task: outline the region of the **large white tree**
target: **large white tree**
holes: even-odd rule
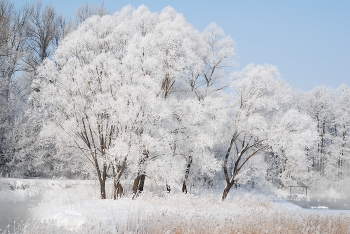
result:
[[[32,96],[38,102],[43,111],[70,140],[70,145],[77,147],[86,158],[94,167],[101,186],[101,197],[106,198],[105,186],[108,168],[112,166],[116,190],[120,185],[120,178],[127,168],[135,178],[133,190],[135,194],[143,189],[145,175],[170,180],[168,176],[179,177],[180,171],[172,170],[169,160],[179,161],[180,152],[174,158],[174,133],[183,131],[191,140],[181,147],[189,147],[189,142],[193,144],[203,141],[206,137],[200,137],[204,130],[198,130],[201,123],[208,118],[214,119],[210,114],[209,106],[213,112],[216,101],[208,98],[206,102],[197,99],[185,81],[191,76],[204,70],[204,60],[207,50],[202,35],[185,21],[184,17],[168,7],[159,13],[152,13],[144,5],[136,9],[126,7],[112,15],[94,16],[86,20],[78,29],[67,36],[58,47],[52,60],[46,60],[38,70],[38,78],[32,86],[41,91]],[[215,170],[215,163],[210,165],[210,159],[215,160],[213,154],[205,153],[208,157],[203,162],[204,173]],[[161,175],[149,165],[162,160],[163,171],[173,171],[165,176]],[[211,143],[197,145],[193,153],[197,155],[197,148],[201,148],[201,152],[206,152]],[[193,112],[192,107],[201,108],[197,113]],[[186,168],[186,159],[183,164],[183,175]],[[198,118],[190,118],[194,114],[199,114]],[[211,126],[207,120],[207,126]]]

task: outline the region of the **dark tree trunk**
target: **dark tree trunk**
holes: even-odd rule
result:
[[[102,199],[106,199],[106,185],[105,187],[107,171],[107,166],[104,162],[103,168],[101,173],[101,171],[97,160],[95,157],[95,166],[97,173],[100,185],[101,200]]]
[[[145,180],[145,176],[143,173],[140,177],[140,179],[138,187],[138,193],[141,193],[143,191]]]
[[[189,156],[188,161],[186,168],[185,174],[185,178],[183,182],[182,191],[183,193],[187,194],[188,190],[187,189],[187,181],[189,176],[190,170],[193,160],[192,156]]]
[[[99,180],[100,186],[101,199],[106,199],[106,191],[105,184],[105,180],[104,180],[100,178]]]
[[[133,187],[133,198],[135,198],[142,192],[143,192],[145,180],[146,177],[145,174],[141,174],[139,175],[138,175],[134,182]]]
[[[134,181],[133,188],[133,197],[135,197],[137,193],[139,183],[140,179],[140,175],[138,175]]]
[[[140,159],[139,164],[139,168],[138,175],[135,180],[133,186],[133,199],[140,193],[143,191],[145,179],[145,169],[146,163],[149,158],[149,151],[145,149],[142,152],[142,156]]]
[[[122,196],[124,191],[123,192],[123,188],[120,183],[120,179],[123,173],[126,166],[126,162],[127,158],[126,156],[122,164],[119,164],[117,168],[112,162],[113,175],[114,179],[114,200],[118,199],[117,198]]]
[[[227,166],[229,157],[234,143],[239,135],[235,133],[231,139],[230,144],[226,153],[223,166],[224,176],[225,176],[226,186],[223,192],[222,196],[222,200],[226,199],[228,193],[236,181],[235,179],[238,174],[246,163],[255,155],[261,150],[268,146],[267,144],[263,145],[261,144],[267,139],[257,139],[252,143],[254,144],[245,143],[245,141],[244,140],[241,144],[241,150],[238,149],[237,144],[236,147],[236,151],[237,159],[235,159],[234,166],[231,173],[229,173]],[[245,159],[242,155],[246,155]],[[249,150],[253,150],[250,153]],[[249,154],[246,153],[249,152]]]
[[[187,189],[186,180],[183,181],[182,192],[186,194],[187,194]]]
[[[118,183],[114,182],[114,199],[115,201],[118,197],[122,197],[124,192],[123,189],[122,185],[118,182],[116,182]]]
[[[229,192],[232,187],[233,183],[226,183],[226,186],[223,192],[222,197],[222,201],[224,201],[226,199]]]

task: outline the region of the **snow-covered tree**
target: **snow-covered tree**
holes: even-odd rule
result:
[[[317,171],[322,175],[325,175],[325,172],[327,164],[327,159],[330,152],[330,148],[329,147],[332,140],[331,140],[335,125],[334,120],[334,110],[333,112],[334,104],[334,90],[323,86],[319,86],[308,92],[304,99],[305,103],[305,109],[308,114],[317,122],[317,126],[319,137],[320,138],[314,153],[315,157],[313,161]]]
[[[347,168],[348,158],[348,149],[349,141],[348,137],[349,121],[348,117],[349,107],[348,98],[348,86],[342,85],[337,90],[330,87],[319,86],[308,92],[299,92],[295,94],[295,98],[294,105],[302,112],[310,116],[317,124],[317,129],[319,140],[307,148],[307,152],[312,164],[309,172],[314,174],[314,179],[313,184],[319,187],[328,188],[340,188],[339,186],[346,181],[348,172]]]
[[[31,13],[29,17],[29,20],[26,26],[26,35],[28,40],[27,47],[27,54],[23,60],[27,67],[28,71],[35,72],[40,63],[46,58],[51,56],[55,48],[54,46],[56,37],[59,33],[62,20],[62,16],[58,15],[55,10],[52,6],[45,6],[44,10],[41,2],[37,2],[31,6]]]
[[[335,108],[336,116],[336,138],[332,141],[334,145],[333,151],[334,155],[334,163],[336,168],[335,179],[340,180],[345,178],[349,176],[349,170],[346,168],[349,168],[350,158],[349,159],[350,153],[350,88],[345,85],[341,85],[337,90],[337,100]]]
[[[232,83],[232,87],[235,93],[231,104],[232,106],[230,125],[227,132],[228,138],[228,144],[226,152],[223,156],[223,168],[226,184],[222,197],[223,201],[232,187],[236,182],[244,183],[257,177],[264,177],[266,172],[264,165],[263,150],[271,150],[281,157],[284,157],[284,167],[288,169],[288,173],[285,171],[283,176],[291,177],[291,173],[298,173],[297,166],[304,168],[305,156],[303,150],[305,146],[314,140],[312,130],[308,124],[312,121],[295,110],[288,110],[288,104],[291,98],[291,88],[279,78],[279,74],[276,68],[270,65],[256,66],[250,64],[243,71],[233,74],[235,78]],[[311,136],[311,139],[304,142],[296,140],[300,137],[306,139]],[[281,151],[286,154],[281,156]],[[307,120],[306,123],[299,120]],[[295,134],[289,134],[295,132]]]
[[[202,58],[202,61],[205,65],[202,71],[199,73],[196,71],[191,72],[190,76],[186,77],[186,81],[190,86],[192,91],[196,94],[199,99],[203,98],[216,92],[224,89],[228,87],[230,83],[228,68],[232,67],[236,65],[235,56],[235,44],[231,37],[225,35],[224,31],[214,23],[211,23],[204,31],[202,35],[204,42],[203,49],[205,48],[207,50]]]
[[[13,86],[11,86],[9,102],[7,103],[12,105],[11,116],[11,130],[7,132],[5,137],[7,146],[7,153],[10,157],[8,164],[11,168],[11,176],[42,176],[49,177],[56,176],[62,171],[58,170],[53,170],[53,164],[58,165],[54,154],[59,151],[55,147],[55,140],[44,146],[39,135],[42,124],[45,120],[37,115],[30,115],[35,109],[32,102],[27,99],[32,92],[38,92],[38,89],[32,90],[31,85],[37,67],[45,58],[50,56],[61,38],[63,37],[62,29],[64,22],[63,18],[55,13],[55,8],[48,6],[43,10],[41,3],[36,3],[31,5],[27,5],[23,8],[17,11],[14,10],[12,16],[15,19],[12,24],[12,38],[10,41],[15,49],[13,52],[17,60],[13,60],[14,69],[15,74],[11,76]],[[36,159],[44,155],[41,161]],[[8,68],[6,72],[11,72]],[[42,170],[37,169],[42,167]]]
[[[9,169],[7,164],[13,156],[13,147],[16,143],[11,141],[11,137],[8,135],[12,135],[16,116],[22,111],[24,105],[23,100],[26,92],[25,88],[25,84],[17,74],[23,69],[21,61],[26,52],[25,47],[27,39],[26,38],[25,29],[30,13],[30,9],[26,7],[20,9],[16,9],[13,4],[6,0],[1,0],[0,3],[0,107],[1,111],[0,116],[0,168],[4,167],[8,168],[3,170],[3,173],[8,173]]]
[[[101,197],[105,198],[105,184],[108,168],[112,167],[117,189],[122,174],[128,167],[129,173],[136,178],[134,184],[134,193],[142,192],[145,176],[162,178],[167,181],[172,179],[161,175],[149,165],[161,161],[165,171],[172,171],[172,177],[180,177],[179,172],[173,171],[170,164],[164,163],[173,160],[178,161],[180,153],[173,157],[175,132],[184,131],[191,140],[181,146],[190,148],[190,143],[198,145],[193,153],[200,156],[197,151],[206,152],[211,143],[202,144],[206,137],[201,136],[206,128],[200,129],[200,124],[208,118],[214,119],[207,110],[211,106],[215,111],[215,99],[198,100],[184,81],[195,72],[200,73],[204,68],[203,58],[207,50],[201,48],[204,43],[201,34],[185,21],[184,17],[168,7],[159,13],[152,13],[143,5],[136,9],[126,7],[112,15],[94,16],[88,19],[75,31],[62,40],[52,60],[46,60],[38,70],[38,78],[33,87],[41,91],[32,96],[46,114],[70,139],[71,145],[75,145],[94,167],[101,186]],[[204,173],[214,170],[216,164],[209,161],[215,157],[211,154],[204,153],[212,156],[202,161]],[[198,114],[198,118],[193,118],[191,114]],[[179,143],[175,143],[177,148],[181,149]],[[206,122],[207,127],[211,126],[210,122]],[[187,166],[184,162],[183,173]]]
[[[283,187],[287,185],[310,185],[313,175],[310,169],[312,165],[307,149],[311,147],[318,139],[315,121],[309,116],[294,109],[289,109],[275,120],[276,121],[269,141],[271,147],[266,158],[268,165],[268,170],[274,170],[273,173],[267,175],[272,182],[278,182],[278,187]],[[273,162],[270,161],[272,158]]]
[[[108,12],[106,8],[105,8],[103,4],[97,7],[95,7],[86,3],[87,4],[81,5],[76,9],[75,15],[75,19],[77,26],[78,26],[91,16],[96,15],[102,16],[108,14]]]

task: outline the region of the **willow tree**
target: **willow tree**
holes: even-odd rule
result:
[[[151,95],[159,91],[157,85],[149,76],[143,76],[128,60],[133,52],[135,53],[134,45],[129,43],[131,32],[128,27],[118,28],[126,19],[119,19],[117,15],[113,16],[95,16],[85,21],[80,27],[65,38],[58,47],[52,60],[46,60],[38,70],[38,78],[33,85],[41,91],[32,96],[38,99],[44,112],[59,129],[66,134],[71,146],[77,147],[86,158],[94,167],[100,184],[101,198],[106,199],[106,190],[105,186],[108,168],[112,167],[115,180],[115,188],[120,187],[119,180],[126,167],[126,163],[134,146],[144,120],[142,116],[151,102],[155,104],[156,95]],[[116,146],[120,147],[118,152],[113,150]]]
[[[38,70],[38,76],[33,87],[41,91],[32,96],[39,101],[44,112],[70,140],[70,145],[77,147],[94,167],[100,183],[101,197],[106,198],[105,184],[108,168],[112,168],[116,191],[120,186],[120,179],[126,169],[135,177],[134,190],[135,194],[142,190],[149,164],[156,160],[164,162],[171,158],[183,166],[181,172],[173,171],[169,163],[161,163],[164,171],[172,171],[168,176],[182,178],[185,173],[186,163],[178,154],[173,157],[171,146],[174,141],[174,129],[191,132],[193,139],[198,138],[199,130],[192,131],[191,126],[197,126],[201,119],[191,119],[199,122],[188,125],[185,121],[178,121],[181,114],[181,104],[187,103],[187,110],[196,104],[205,108],[217,102],[212,98],[206,104],[195,96],[185,81],[194,74],[203,72],[205,66],[204,59],[209,51],[201,34],[185,21],[184,17],[168,7],[159,13],[152,13],[144,5],[136,9],[126,7],[112,15],[94,16],[83,22],[80,27],[62,40],[55,53],[52,60],[45,60]],[[210,161],[215,156],[211,155],[205,163],[213,165]],[[209,146],[204,144],[196,144],[205,147]],[[189,120],[191,113],[186,113]]]

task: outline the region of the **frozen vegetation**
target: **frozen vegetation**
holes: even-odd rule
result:
[[[2,233],[237,233],[241,232],[252,233],[348,233],[350,225],[350,210],[319,210],[305,209],[288,202],[262,191],[258,192],[246,189],[237,189],[222,203],[219,192],[213,189],[209,190],[194,191],[190,194],[179,193],[175,194],[162,193],[156,194],[145,191],[137,200],[133,200],[131,196],[113,200],[110,192],[108,196],[109,199],[103,200],[99,199],[98,184],[94,181],[48,180],[33,180],[1,179],[0,202],[5,201],[9,202],[22,201],[35,198],[36,202],[28,208],[30,221],[18,222],[15,229],[12,224],[10,230],[2,230]]]
[[[0,0],[0,23],[1,37],[0,50],[5,55],[0,57],[0,150],[1,196],[2,208],[30,205],[30,221],[4,232],[36,233],[244,233],[349,233],[349,212],[326,209],[322,204],[306,203],[318,209],[304,209],[284,200],[291,196],[305,200],[306,191],[295,193],[298,189],[308,189],[308,197],[315,199],[348,199],[350,175],[350,88],[345,85],[335,89],[320,86],[308,92],[294,91],[281,77],[276,67],[268,64],[260,65],[251,64],[238,71],[235,42],[214,22],[201,33],[170,6],[159,12],[151,12],[145,5],[135,8],[128,6],[115,13],[109,13],[103,8],[94,8],[87,5],[78,9],[76,22],[67,22],[50,7],[43,8],[39,2],[17,11],[8,0]],[[61,178],[54,180],[47,180],[38,178]],[[8,178],[34,178],[24,180]]]

